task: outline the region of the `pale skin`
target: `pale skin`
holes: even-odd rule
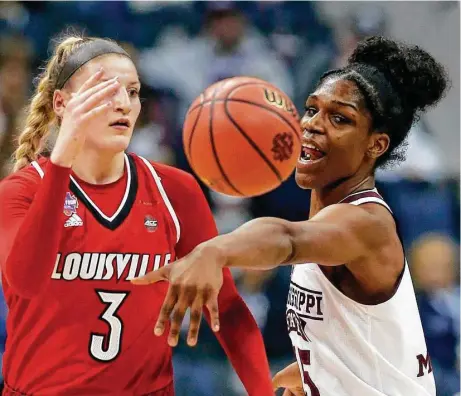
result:
[[[133,131],[134,126],[141,109],[139,97],[140,84],[136,68],[129,58],[113,54],[108,54],[96,58],[87,63],[71,77],[62,90],[56,90],[53,99],[53,107],[57,117],[61,119],[61,123],[58,136],[50,158],[54,164],[71,168],[81,179],[94,184],[106,184],[117,180],[123,175],[124,167],[124,150],[128,147]],[[122,118],[130,125],[124,130],[114,128],[110,124]]]
[[[306,112],[301,121],[304,143],[314,144],[325,153],[324,157],[309,166],[298,161],[296,179],[299,187],[312,189],[309,221],[291,222],[275,218],[262,218],[251,221],[229,234],[219,236],[198,246],[187,256],[171,265],[152,272],[131,282],[142,285],[168,280],[170,286],[155,328],[155,334],[163,334],[167,321],[172,317],[168,343],[173,346],[177,345],[180,327],[186,310],[191,308],[191,319],[187,341],[190,346],[196,345],[203,305],[207,306],[210,312],[213,331],[219,331],[219,310],[217,304],[217,296],[222,284],[222,267],[236,267],[254,269],[270,269],[279,266],[306,263],[318,263],[325,275],[347,296],[359,302],[367,304],[383,301],[394,293],[404,262],[403,252],[392,215],[383,207],[375,204],[366,204],[359,206],[336,203],[351,193],[374,187],[373,169],[376,159],[387,151],[389,144],[389,135],[371,130],[371,118],[354,82],[332,78],[322,83],[306,102]],[[285,395],[298,395],[303,387],[298,367],[294,363],[274,376],[274,388],[283,387],[287,390]],[[333,270],[339,276],[340,282],[335,284],[332,275]]]

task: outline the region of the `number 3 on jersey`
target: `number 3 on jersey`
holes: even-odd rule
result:
[[[109,327],[109,331],[107,334],[91,333],[90,337],[89,352],[93,359],[103,362],[108,362],[114,360],[119,354],[121,350],[122,333],[123,329],[123,323],[117,315],[117,311],[120,309],[121,305],[129,293],[127,292],[116,292],[97,290],[95,290],[101,302],[106,305],[106,309],[101,314],[100,319],[106,322]]]

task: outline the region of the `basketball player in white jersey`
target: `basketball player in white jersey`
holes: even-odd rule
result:
[[[297,361],[274,376],[274,388],[284,387],[286,395],[331,396],[435,396],[435,384],[410,276],[403,249],[391,211],[374,187],[374,170],[378,167],[403,158],[401,148],[411,126],[420,113],[440,100],[447,86],[447,78],[442,66],[424,50],[379,37],[373,37],[359,43],[345,68],[327,72],[307,100],[305,114],[301,121],[303,132],[303,145],[296,172],[296,179],[299,187],[312,190],[309,221],[290,222],[274,218],[262,218],[251,221],[233,232],[216,238],[201,245],[174,266],[163,268],[137,280],[140,285],[168,279],[170,286],[155,331],[161,335],[171,314],[172,320],[169,341],[175,345],[185,310],[191,306],[191,320],[188,339],[190,346],[196,343],[202,307],[205,303],[211,309],[215,331],[220,328],[216,295],[222,284],[221,267],[237,267],[264,269],[293,264],[293,269],[286,314],[288,329]]]

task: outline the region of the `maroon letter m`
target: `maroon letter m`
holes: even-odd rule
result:
[[[417,355],[416,359],[417,358],[419,366],[419,371],[417,377],[422,377],[425,373],[424,369],[426,369],[428,374],[432,372],[433,369],[432,366],[431,360],[428,352],[425,357],[421,354]]]

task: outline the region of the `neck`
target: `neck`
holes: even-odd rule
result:
[[[124,156],[124,152],[120,152],[116,154],[110,153],[105,155],[99,151],[87,149],[82,152],[76,159],[73,164],[72,169],[77,176],[84,181],[93,184],[107,184],[118,180],[123,176],[125,163]]]
[[[332,187],[327,187],[325,188],[312,190],[309,217],[311,218],[321,210],[326,207],[337,203],[349,195],[355,192],[368,189],[371,189],[375,187],[375,181],[374,176],[371,175],[359,181],[352,179],[345,180],[339,184],[336,184]]]

